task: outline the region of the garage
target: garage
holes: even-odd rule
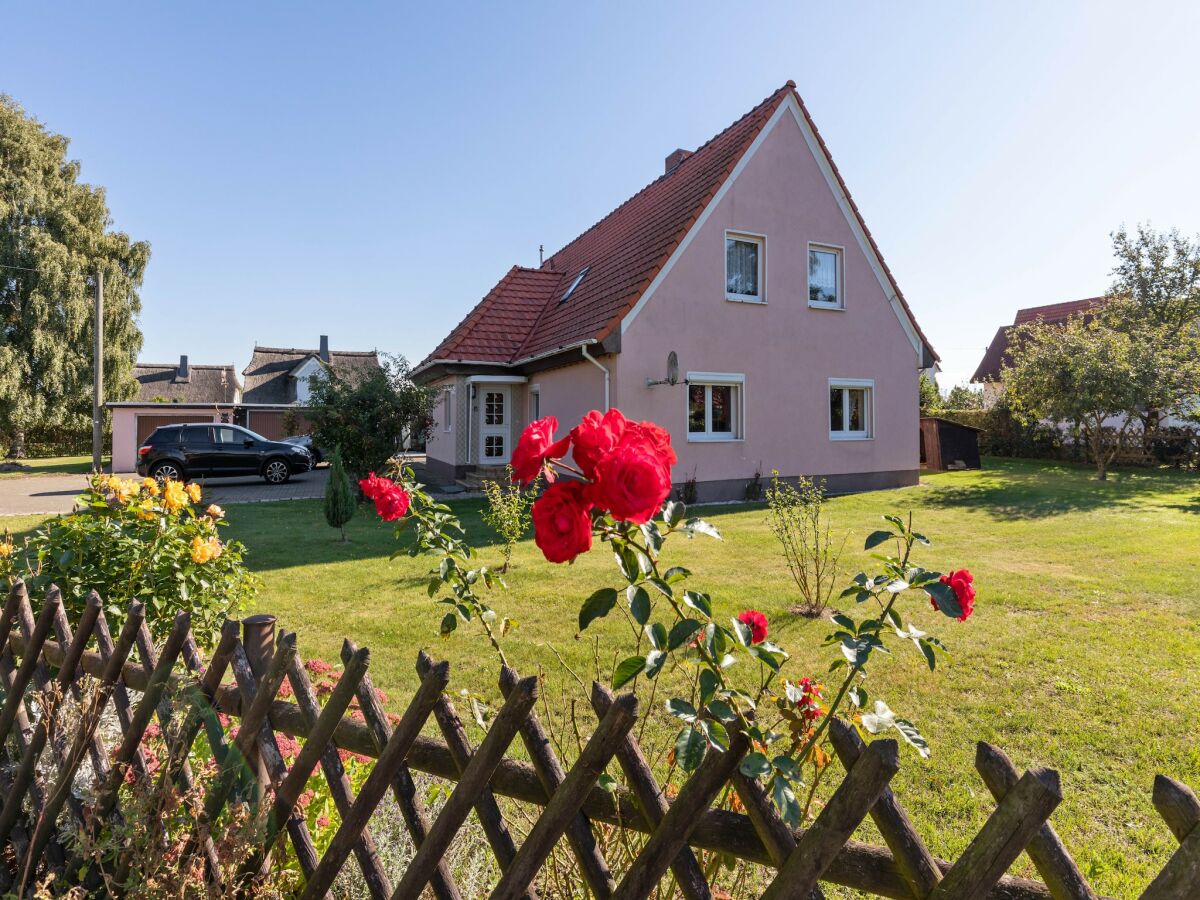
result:
[[[210,415],[173,415],[169,416],[155,414],[151,415],[138,415],[136,421],[136,443],[140,447],[155,429],[162,426],[178,424],[204,423],[213,421],[214,417]]]
[[[302,413],[294,409],[246,409],[246,428],[270,440],[278,440],[298,434],[308,434],[311,430],[311,425]]]

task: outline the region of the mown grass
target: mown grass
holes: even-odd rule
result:
[[[0,478],[23,477],[33,475],[58,474],[86,474],[92,471],[92,456],[79,456],[49,457],[15,460],[25,468],[21,471],[7,472],[0,472]],[[105,456],[102,461],[103,466],[107,469],[109,462],[109,457]]]
[[[1200,688],[1200,479],[1175,472],[1120,471],[1103,484],[1082,468],[1041,463],[989,460],[986,471],[927,475],[917,487],[836,498],[830,504],[835,527],[850,534],[843,565],[852,573],[872,564],[860,547],[883,513],[914,511],[917,527],[935,541],[918,560],[932,569],[971,568],[979,590],[975,615],[965,625],[949,621],[913,598],[903,615],[942,637],[953,650],[934,674],[905,646],[873,663],[869,692],[917,722],[934,749],[927,762],[908,751],[893,785],[934,853],[955,859],[995,807],[973,768],[975,741],[987,740],[1004,748],[1018,766],[1051,765],[1062,774],[1066,798],[1052,821],[1098,891],[1117,897],[1136,896],[1168,857],[1175,844],[1150,803],[1151,778],[1158,771],[1200,786],[1200,716],[1195,700]],[[372,676],[397,709],[415,685],[414,660],[421,647],[453,663],[453,687],[495,700],[497,661],[475,628],[463,627],[446,641],[436,635],[442,610],[425,595],[429,559],[388,558],[397,543],[390,530],[364,508],[349,526],[350,544],[342,545],[323,521],[319,501],[231,506],[229,536],[242,539],[264,584],[257,610],[276,613],[282,627],[299,632],[301,654],[335,660],[344,635],[372,649]],[[600,548],[571,566],[551,566],[528,540],[518,547],[507,593],[493,594],[492,605],[521,624],[505,643],[511,661],[523,674],[544,670],[550,697],[579,692],[564,665],[586,680],[630,647],[629,627],[613,615],[576,638],[578,604],[598,586],[618,583],[610,554]],[[703,508],[725,539],[670,540],[665,559],[693,570],[694,585],[713,594],[717,609],[728,616],[751,606],[769,615],[774,637],[791,651],[788,675],[823,675],[833,654],[820,646],[829,623],[793,617],[794,592],[759,505]],[[479,501],[454,504],[485,559],[498,558],[479,516]],[[10,519],[14,531],[34,524]],[[649,737],[668,732],[654,724]]]

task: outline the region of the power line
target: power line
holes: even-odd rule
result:
[[[38,270],[34,268],[16,266],[5,264],[0,264],[0,268],[19,270],[33,272],[37,272]]]

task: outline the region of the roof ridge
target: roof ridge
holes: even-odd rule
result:
[[[134,363],[134,367],[153,368],[178,368],[179,364],[178,361],[166,363],[150,362],[143,362],[139,361]],[[189,363],[189,369],[222,369],[235,367],[235,363],[216,364],[216,363],[207,364]]]
[[[789,80],[785,85],[775,91],[729,125],[711,137],[693,151],[669,172],[664,173],[645,185],[566,244],[547,257],[543,266],[549,264],[559,255],[577,243],[634,201],[652,187],[662,181],[675,175],[691,160],[703,150],[753,116],[759,113],[762,108],[773,102],[777,102],[781,94],[789,90],[795,90],[795,81]]]

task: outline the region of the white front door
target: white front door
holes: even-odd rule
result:
[[[511,406],[509,386],[484,384],[479,387],[481,420],[480,434],[479,463],[484,466],[502,466],[508,463],[511,457],[510,434]]]

